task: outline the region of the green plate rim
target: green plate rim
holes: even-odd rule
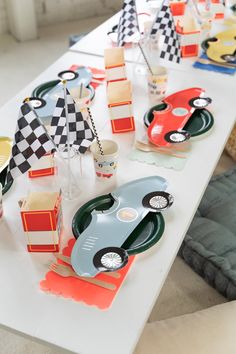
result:
[[[13,180],[11,180],[11,181],[4,185],[3,186],[2,193],[3,195],[8,192],[8,191],[11,187],[13,183]],[[2,174],[5,174],[7,170],[8,166],[4,168],[4,170],[0,173],[0,177]],[[5,180],[4,181],[5,183]]]
[[[201,44],[201,48],[202,48],[205,53],[208,48],[208,42],[212,40],[212,39],[216,37],[210,37],[212,38],[208,38],[204,40]]]
[[[155,213],[149,212],[146,217],[152,218],[153,223],[155,223],[155,230],[152,236],[150,237],[142,243],[135,246],[131,248],[127,249],[125,245],[127,242],[127,239],[121,247],[124,247],[129,255],[133,255],[141,253],[145,251],[151,247],[158,242],[161,238],[164,232],[165,227],[164,216],[160,213]],[[75,214],[72,220],[72,231],[76,239],[80,234],[79,226],[80,228],[84,223],[86,219],[85,214],[86,212],[90,212],[96,208],[98,210],[106,210],[101,207],[105,203],[112,203],[112,198],[110,194],[106,195],[103,195],[92,199],[80,207]],[[128,238],[132,243],[135,238],[137,239],[136,234],[136,230],[142,228],[142,221],[135,229]]]
[[[210,130],[214,124],[214,118],[211,112],[206,109],[203,109],[199,110],[195,110],[195,112],[193,114],[193,118],[190,118],[188,122],[185,126],[188,125],[189,121],[192,119],[194,119],[194,114],[199,111],[199,113],[204,115],[206,119],[207,116],[208,122],[206,126],[203,130],[199,130],[194,132],[191,131],[186,129],[191,135],[191,137],[195,137],[204,134]],[[166,105],[165,103],[161,103],[150,108],[145,114],[143,119],[144,121],[145,126],[148,127],[147,122],[149,122],[148,118],[147,118],[150,112],[151,112],[155,109],[156,110],[158,110],[158,107],[162,107],[159,110],[165,109]],[[185,129],[185,128],[186,127],[182,128]]]

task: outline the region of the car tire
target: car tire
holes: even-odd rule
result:
[[[99,271],[108,272],[115,271],[119,269],[124,267],[127,263],[128,261],[128,255],[127,251],[122,248],[116,247],[106,247],[97,252],[94,257],[93,261],[94,265]]]
[[[227,54],[223,55],[220,57],[228,63],[235,63],[236,61],[236,55],[230,54]]]
[[[207,97],[196,97],[194,98],[189,101],[189,105],[192,107],[196,108],[197,109],[201,109],[206,107],[212,102],[211,98]]]
[[[144,207],[150,209],[150,211],[157,212],[165,210],[170,207],[173,203],[174,199],[172,195],[166,192],[162,191],[155,191],[157,192],[152,192],[148,194],[143,198],[142,203]]]
[[[178,130],[174,131],[171,131],[166,134],[165,135],[165,140],[170,143],[180,143],[184,142],[189,139],[190,139],[191,135],[191,134],[186,131],[182,130]]]
[[[29,101],[33,108],[37,110],[38,109],[44,107],[46,105],[46,101],[42,98],[36,97],[29,97],[24,100],[24,103],[27,103]]]
[[[58,77],[62,80],[70,81],[74,80],[78,77],[78,73],[71,70],[67,70],[60,72],[58,75]]]

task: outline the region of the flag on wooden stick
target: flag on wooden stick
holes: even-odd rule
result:
[[[17,121],[16,131],[12,148],[12,155],[9,163],[7,177],[7,183],[29,170],[42,156],[56,148],[55,145],[47,133],[45,127],[41,123],[37,115],[33,109],[28,103],[24,103],[20,109],[19,117]]]
[[[118,46],[124,46],[125,43],[130,42],[132,41],[131,37],[137,33],[139,33],[139,29],[137,15],[135,0],[124,0],[121,15],[118,26],[118,35],[117,40]]]
[[[160,54],[160,57],[167,60],[178,63],[180,62],[181,54],[180,46],[179,37],[175,29],[175,25],[173,17],[167,0],[165,0],[153,23],[150,33],[151,37],[159,33],[164,36],[164,40],[163,47]]]
[[[88,114],[85,109],[82,113],[77,106],[74,101],[67,88],[66,91],[66,101],[63,92],[58,99],[56,105],[53,115],[51,123],[50,134],[55,143],[57,147],[61,148],[66,147],[69,139],[70,146],[72,146],[81,153],[85,153],[87,149],[91,144],[94,138],[94,135],[87,121],[85,120]],[[67,132],[67,121],[65,109],[67,103],[68,118],[68,122],[69,132]]]

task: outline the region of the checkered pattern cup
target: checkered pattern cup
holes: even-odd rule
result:
[[[148,94],[150,102],[153,105],[160,103],[161,101],[165,96],[167,87],[167,83],[168,73],[166,68],[161,66],[157,66],[152,68],[153,75],[149,74],[147,79],[148,81]]]

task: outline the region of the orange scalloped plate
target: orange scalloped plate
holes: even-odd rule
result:
[[[102,273],[96,276],[96,278],[116,285],[116,290],[109,290],[76,278],[72,277],[63,277],[51,271],[47,272],[45,276],[45,279],[40,282],[40,288],[44,291],[49,293],[67,298],[74,300],[78,302],[82,302],[87,305],[91,306],[95,306],[103,310],[108,309],[111,305],[123,282],[129,269],[133,262],[135,257],[130,255],[127,265],[123,268],[118,271],[121,277],[117,278],[113,278],[105,274],[107,273]],[[76,240],[73,238],[68,241],[68,245],[62,251],[63,255],[70,256],[73,247]],[[65,264],[61,261],[57,260],[58,263]]]

